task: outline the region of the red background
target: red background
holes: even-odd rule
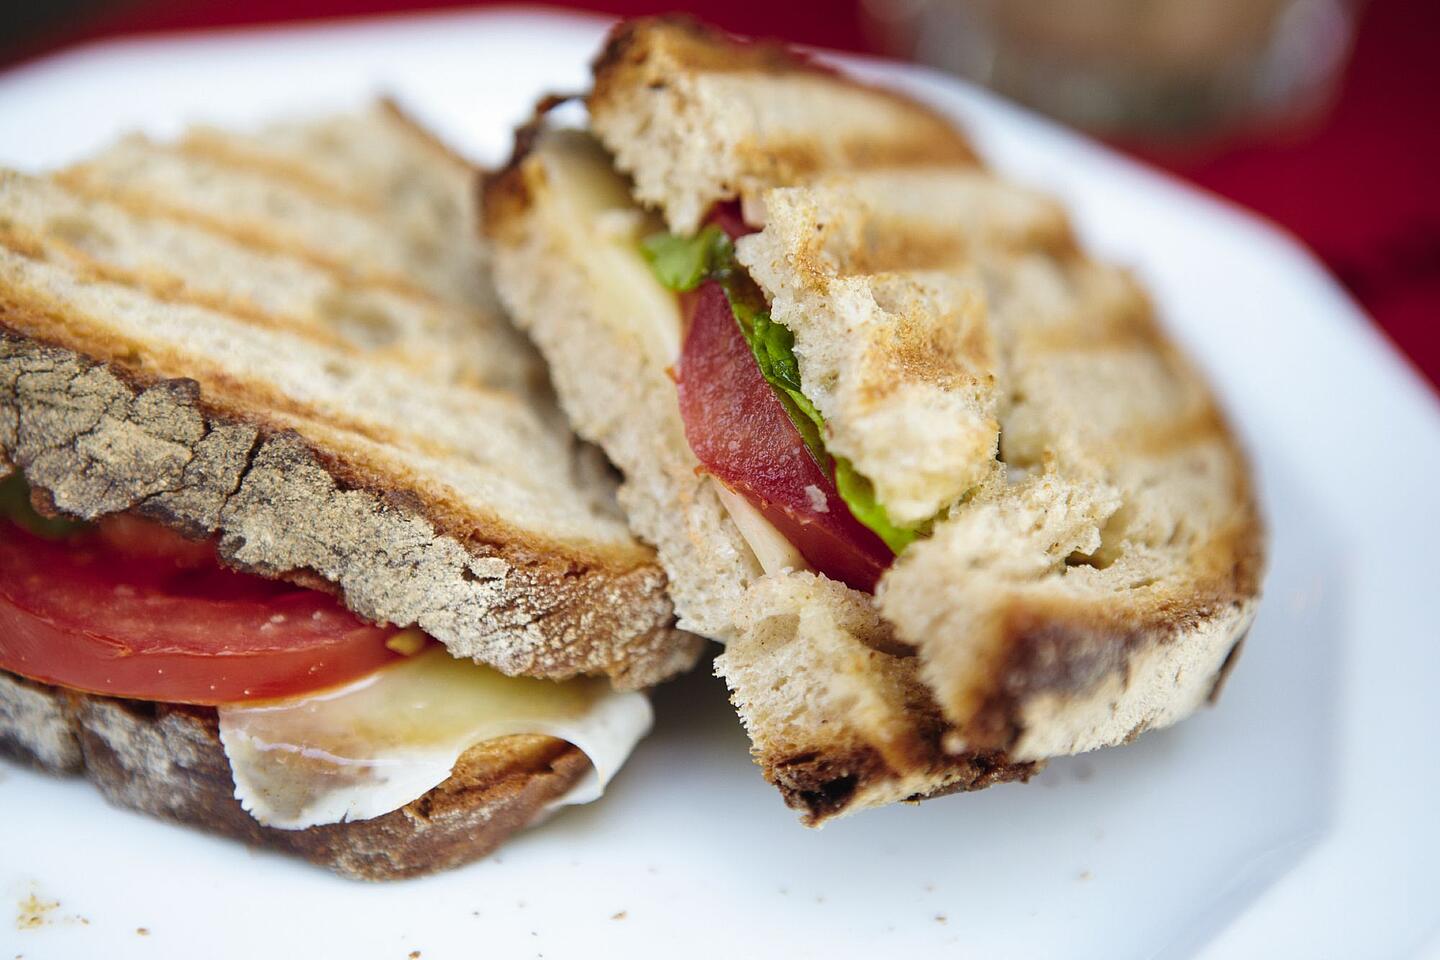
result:
[[[1278,138],[1181,153],[1149,154],[1149,159],[1198,184],[1267,216],[1313,248],[1433,385],[1440,384],[1440,3],[1435,0],[1371,0],[1362,19],[1353,58],[1333,109],[1319,125]],[[171,31],[395,12],[411,8],[466,5],[398,0],[261,0],[242,4],[224,0],[139,0],[120,6],[103,7],[70,17],[64,26],[11,49],[9,60],[36,56],[71,43],[130,33]],[[689,3],[690,10],[729,29],[844,50],[871,49],[857,3],[789,4],[766,0]],[[622,15],[663,12],[677,5],[626,0],[574,0],[564,6]]]

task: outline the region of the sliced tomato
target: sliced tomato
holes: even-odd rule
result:
[[[707,281],[684,301],[690,317],[676,379],[686,438],[706,471],[753,504],[818,571],[857,589],[872,591],[894,555],[877,535],[854,518],[836,490],[828,470],[817,463],[772,386],[763,377],[718,281]]]
[[[384,645],[396,630],[366,624],[327,594],[221,568],[211,543],[188,541],[158,525],[132,518],[117,518],[59,541],[38,538],[8,520],[0,521],[0,668],[34,679],[83,691],[154,701],[214,704],[287,696],[327,687],[365,675],[398,656]]]

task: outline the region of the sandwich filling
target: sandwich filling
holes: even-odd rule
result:
[[[873,592],[881,574],[921,530],[893,523],[868,482],[845,458],[831,455],[826,447],[826,421],[804,392],[790,330],[772,319],[764,295],[734,258],[734,240],[755,230],[742,220],[735,204],[717,207],[696,236],[656,233],[643,240],[642,250],[659,282],[682,296],[685,334],[675,378],[688,443],[706,470],[731,492],[745,498],[817,570],[856,589]]]
[[[791,331],[773,319],[765,294],[735,257],[735,242],[756,230],[744,222],[736,203],[716,206],[695,235],[681,236],[661,230],[659,218],[635,204],[632,189],[594,138],[573,130],[549,130],[534,154],[543,166],[543,214],[580,260],[606,316],[634,347],[672,375],[687,443],[726,511],[765,573],[812,569],[856,589],[871,593],[897,554],[929,529],[932,520],[910,526],[892,521],[869,480],[846,459],[827,450],[828,424],[804,391]]]
[[[17,474],[0,484],[0,668],[36,681],[84,693],[215,708],[240,803],[262,824],[286,830],[377,817],[404,806],[446,780],[459,757],[475,744],[513,734],[544,734],[568,741],[587,753],[594,769],[559,804],[592,801],[650,725],[650,707],[643,694],[614,692],[604,680],[579,679],[561,683],[506,676],[473,662],[457,660],[420,631],[368,624],[327,593],[224,568],[211,541],[190,541],[160,525],[128,515],[109,516],[92,525],[42,516],[33,509],[26,482]]]

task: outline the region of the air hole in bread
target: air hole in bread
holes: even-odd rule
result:
[[[1068,555],[1064,561],[1065,567],[1090,567],[1096,569],[1105,569],[1113,561],[1113,557],[1104,557],[1098,549],[1094,554],[1087,554],[1076,551]]]

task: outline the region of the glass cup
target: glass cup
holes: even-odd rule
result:
[[[956,72],[1050,115],[1105,135],[1165,139],[1202,137],[1231,131],[1238,127],[1305,118],[1327,103],[1350,50],[1359,0],[862,0],[867,20],[886,52]]]

